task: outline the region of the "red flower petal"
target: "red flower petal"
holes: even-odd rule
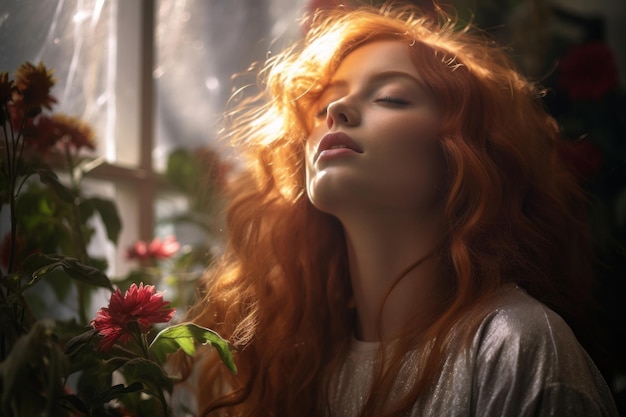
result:
[[[619,86],[619,72],[616,60],[613,52],[607,44],[599,42],[591,42],[573,47],[568,52],[562,59],[559,65],[558,87],[564,91],[571,100],[600,100],[610,91]]]
[[[154,258],[161,259],[165,259],[170,257],[176,253],[180,248],[180,244],[176,240],[174,236],[169,236],[162,240],[155,238],[150,244],[149,249],[150,255]]]
[[[147,333],[153,324],[169,322],[175,313],[175,308],[168,308],[169,302],[163,300],[163,294],[156,291],[154,286],[141,283],[138,287],[134,282],[122,297],[121,289],[117,289],[111,296],[109,306],[100,309],[91,324],[98,332],[101,337],[99,348],[105,351],[109,350],[117,343],[125,344],[132,339],[132,331],[127,324],[132,322],[137,323],[142,333]]]

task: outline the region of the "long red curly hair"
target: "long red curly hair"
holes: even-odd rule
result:
[[[492,294],[505,283],[514,282],[564,316],[573,326],[581,316],[592,284],[585,221],[584,196],[558,156],[560,141],[557,125],[542,107],[539,88],[519,74],[505,52],[482,34],[467,27],[460,28],[449,15],[425,16],[412,6],[325,11],[317,13],[306,36],[290,48],[270,58],[258,76],[263,92],[256,100],[241,101],[228,119],[227,134],[246,164],[232,188],[226,215],[229,238],[222,258],[207,271],[201,290],[201,299],[189,311],[186,319],[216,330],[233,344],[239,373],[231,376],[209,349],[186,366],[199,377],[196,388],[200,415],[273,416],[310,416],[322,414],[328,378],[337,367],[353,333],[354,317],[343,232],[339,221],[313,207],[306,197],[304,179],[304,145],[309,127],[304,115],[325,87],[340,62],[349,52],[368,42],[391,38],[411,45],[412,57],[421,76],[437,99],[445,121],[439,142],[447,164],[449,181],[445,210],[450,231],[435,255],[450,279],[450,294],[445,308],[421,337],[434,342],[421,355],[423,367],[415,384],[403,401],[386,404],[393,377],[415,338],[408,333],[386,366],[378,372],[363,416],[398,415],[409,408],[440,370],[449,348],[447,335],[461,318],[471,325],[462,327],[468,339],[486,312],[481,310],[479,301]]]

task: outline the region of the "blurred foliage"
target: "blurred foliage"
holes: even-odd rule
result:
[[[135,243],[128,251],[128,261],[139,263],[126,277],[111,278],[106,273],[108,266],[106,259],[93,257],[87,251],[96,234],[96,224],[101,224],[108,242],[116,247],[123,226],[115,201],[88,193],[82,179],[104,162],[88,153],[95,148],[94,134],[89,126],[70,116],[49,113],[57,102],[49,93],[55,81],[50,70],[43,64],[24,63],[17,71],[14,79],[0,72],[0,214],[9,219],[10,229],[0,242],[0,415],[4,417],[31,416],[117,416],[170,415],[168,399],[176,379],[163,369],[168,354],[180,351],[192,355],[196,345],[214,345],[229,370],[236,371],[227,342],[210,330],[188,323],[167,327],[154,325],[168,322],[176,310],[162,300],[154,285],[175,284],[176,301],[186,306],[195,294],[196,281],[207,264],[208,245],[181,248],[175,237]],[[172,222],[193,221],[209,232],[211,228],[209,205],[216,204],[217,177],[207,179],[201,166],[211,157],[214,165],[220,162],[216,154],[206,150],[195,152],[198,158],[181,160],[182,152],[174,153],[170,159],[179,166],[167,177],[182,195],[193,196],[193,217],[168,219]],[[110,304],[100,309],[94,320],[89,319],[95,307],[90,304],[101,297],[112,291]],[[210,186],[201,201],[194,196],[206,185]],[[150,331],[160,329],[155,337]]]

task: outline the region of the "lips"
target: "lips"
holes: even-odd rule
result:
[[[363,153],[363,150],[351,137],[344,133],[340,132],[333,132],[325,135],[322,139],[318,145],[315,157],[316,162],[324,152],[333,150],[338,149],[352,151],[358,153]]]

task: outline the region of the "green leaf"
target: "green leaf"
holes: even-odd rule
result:
[[[30,280],[28,286],[31,286],[47,274],[58,268],[62,268],[67,275],[76,280],[84,282],[95,286],[107,288],[113,291],[113,287],[107,276],[103,272],[96,268],[81,263],[76,259],[56,254],[49,254],[38,253],[28,256],[23,262],[23,271],[22,276]]]
[[[92,408],[98,409],[96,406],[105,404],[101,400],[103,394],[112,387],[112,377],[113,371],[105,366],[103,361],[99,360],[93,356],[82,362],[74,358],[70,359],[75,370],[78,380],[75,388],[77,394],[85,404]],[[74,367],[74,365],[78,362],[81,367]]]
[[[160,364],[154,361],[140,357],[136,357],[125,362],[122,369],[124,374],[128,380],[134,380],[141,381],[144,385],[148,384],[154,387],[161,387],[171,392],[172,386],[172,381]]]
[[[97,269],[101,271],[105,271],[108,268],[109,264],[107,259],[105,258],[99,258],[89,257],[89,264]]]
[[[54,332],[54,322],[50,320],[42,320],[35,323],[29,333],[18,339],[10,353],[0,365],[0,379],[2,386],[0,415],[5,415],[10,408],[20,410],[24,416],[34,411],[33,406],[38,407],[37,414],[53,415],[49,411],[53,408],[54,402],[62,392],[62,381],[69,368],[69,364],[58,346]],[[46,402],[41,401],[41,392],[32,389],[33,380],[40,380],[45,394]]]
[[[56,173],[49,169],[37,169],[36,172],[39,176],[42,183],[49,185],[61,200],[69,203],[73,202],[76,197],[75,193],[63,184],[60,181]]]
[[[85,222],[93,216],[95,212],[95,209],[90,199],[83,199],[79,202],[78,206],[81,222]]]
[[[74,394],[66,394],[61,396],[60,400],[63,405],[67,408],[68,406],[72,407],[82,415],[88,415],[89,411],[84,403],[80,398],[80,397]]]
[[[35,250],[39,252],[72,254],[77,245],[73,241],[76,231],[70,229],[70,220],[72,216],[73,203],[62,201],[50,186],[43,186],[37,181],[29,181],[21,191],[18,198],[16,211],[18,223],[18,229],[22,238],[26,240],[25,252],[21,257]]]
[[[197,164],[192,154],[188,149],[182,148],[172,150],[168,156],[168,157],[165,175],[167,179],[182,190],[188,193],[194,191],[199,178],[199,173],[197,168]]]
[[[108,239],[114,244],[117,244],[122,227],[122,223],[115,204],[114,202],[106,199],[98,198],[93,197],[89,199],[94,208],[99,214],[106,229]]]
[[[78,355],[80,351],[86,347],[90,347],[93,343],[94,339],[98,332],[96,329],[89,329],[84,332],[77,335],[66,342],[64,348],[64,352],[68,357],[73,358]]]
[[[164,415],[170,415],[167,401],[164,395],[164,390],[171,395],[173,388],[173,380],[165,371],[161,365],[154,361],[141,357],[137,357],[126,362],[120,370],[127,382],[140,382],[143,386],[142,392],[152,396],[159,401]]]
[[[150,352],[154,354],[157,359],[160,363],[164,363],[166,359],[167,354],[173,353],[181,349],[189,356],[194,356],[196,349],[195,344],[198,343],[203,345],[210,344],[217,349],[219,355],[222,361],[232,373],[237,373],[237,369],[233,359],[232,354],[227,341],[220,336],[213,330],[190,323],[184,323],[166,328],[157,335],[150,346]]]
[[[56,404],[56,402],[62,393],[62,386],[61,382],[66,375],[70,367],[69,361],[55,341],[52,342],[47,351],[48,356],[46,360],[43,361],[44,369],[43,367],[46,384],[44,386],[47,402],[46,407],[47,411],[47,415],[53,415],[52,411]]]
[[[143,384],[139,382],[134,382],[127,386],[120,384],[113,386],[101,394],[94,398],[94,402],[103,404],[108,402],[121,396],[131,393],[135,393],[143,390]]]

